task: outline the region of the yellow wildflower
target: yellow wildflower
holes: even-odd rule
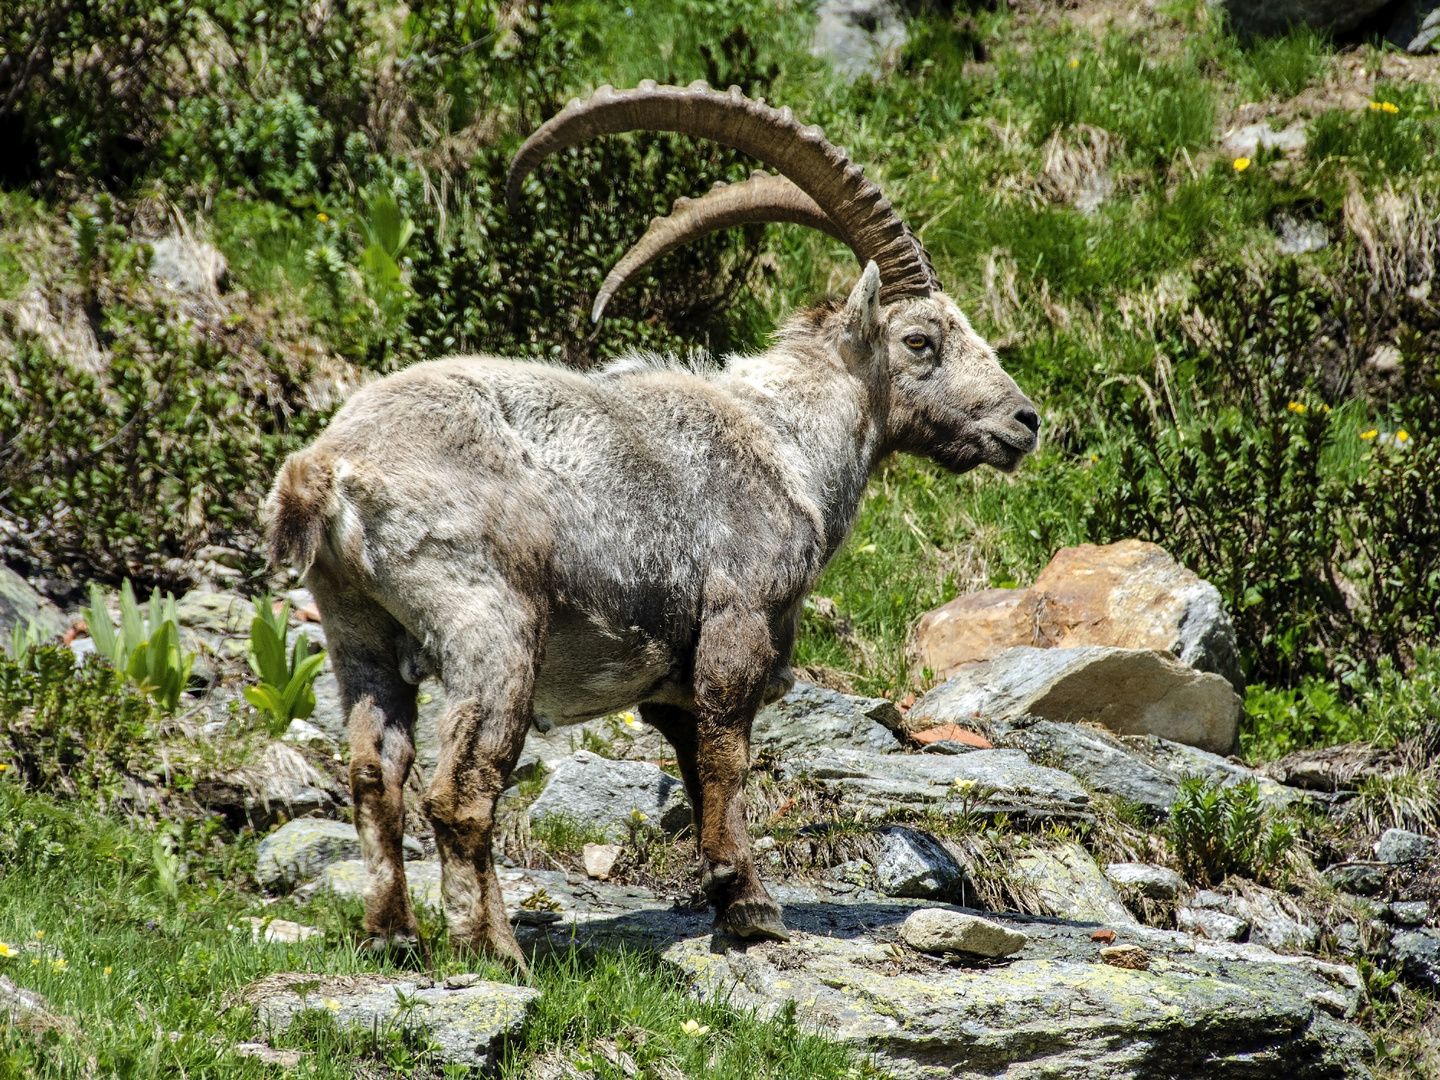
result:
[[[1235,172],[1243,172],[1251,165],[1251,159],[1247,157],[1242,156],[1234,159],[1232,164]]]
[[[1372,111],[1379,111],[1381,107],[1379,102],[1371,100],[1367,102],[1368,109]]]
[[[637,808],[634,808],[629,815],[631,822],[638,825],[648,820],[648,816]]]
[[[112,974],[113,968],[109,966],[104,968],[104,975],[108,976]]]
[[[40,962],[39,958],[32,958],[32,966],[37,966]]]
[[[1360,438],[1367,441],[1376,438],[1378,434],[1378,429],[1371,429],[1361,433]]]
[[[1396,432],[1395,437],[1396,442],[1404,442],[1409,440],[1410,436],[1408,432],[1402,429]]]
[[[1303,415],[1307,410],[1307,406],[1303,403],[1291,401],[1287,406],[1288,410],[1299,415]]]
[[[52,961],[52,969],[57,972],[65,970],[68,965],[66,959],[62,957]]]
[[[0,773],[7,771],[9,767],[8,763],[0,763]]]
[[[317,218],[320,222],[324,223],[329,221],[328,215],[322,212],[317,214]]]
[[[43,930],[37,930],[34,935],[36,939],[43,939],[45,935],[45,931]]]
[[[1079,64],[1079,59],[1071,59],[1069,66],[1073,69],[1078,68]]]
[[[957,779],[954,783],[954,787],[960,791],[968,791],[976,787],[977,783],[974,779]]]
[[[1381,102],[1381,110],[1390,114],[1395,114],[1399,112],[1399,107],[1390,102]]]
[[[700,1024],[698,1020],[694,1019],[687,1019],[682,1025],[682,1029],[684,1033],[692,1037],[699,1037],[705,1035],[710,1030],[709,1026]]]
[[[339,1000],[332,998],[325,997],[321,999],[325,1008],[331,1011],[338,1011],[340,1008]]]
[[[0,940],[0,957],[7,958],[13,957],[18,955],[18,949]]]

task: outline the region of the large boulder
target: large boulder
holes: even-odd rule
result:
[[[528,810],[532,827],[548,818],[563,818],[614,841],[628,837],[634,812],[640,811],[646,824],[673,834],[691,822],[691,812],[681,781],[648,762],[610,760],[582,750],[558,765],[541,794]]]
[[[992,660],[967,667],[919,699],[906,715],[907,727],[935,726],[942,723],[1005,722],[1025,715],[1058,722],[1092,721],[1120,735],[1154,735],[1219,754],[1229,753],[1235,744],[1242,703],[1227,680],[1218,675],[1196,671],[1162,650],[1091,646],[1043,649],[1023,646],[1009,649]]]
[[[782,699],[760,710],[755,719],[751,738],[752,754],[764,752],[783,758],[806,752],[839,747],[881,753],[901,749],[895,732],[900,726],[900,716],[893,703],[885,699],[856,697],[798,680],[791,691]]]
[[[846,796],[846,810],[861,819],[875,820],[902,809],[958,814],[972,810],[987,814],[1002,813],[1029,820],[1090,819],[1090,798],[1084,787],[1069,773],[1035,764],[1021,751],[1012,749],[977,750],[955,756],[878,754],[839,749],[781,763],[782,778],[814,782]]]
[[[64,634],[69,623],[57,606],[39,593],[20,575],[0,563],[0,636],[3,640],[0,650],[8,649],[11,630],[18,625],[23,630],[33,626],[44,641]]]
[[[1242,38],[1283,35],[1293,27],[1308,27],[1321,32],[1343,33],[1356,29],[1365,19],[1384,8],[1391,0],[1210,0],[1211,5],[1223,9],[1234,32]]]
[[[1060,550],[1028,590],[997,589],[963,595],[924,616],[917,627],[916,642],[922,663],[940,677],[948,677],[966,665],[991,659],[1010,647],[1069,648],[1088,645],[1165,651],[1197,670],[1216,673],[1241,688],[1235,633],[1215,587],[1175,561],[1160,546],[1135,539],[1104,546],[1086,544]]]
[[[330,1015],[341,1032],[356,1027],[365,1032],[403,1028],[428,1033],[440,1063],[470,1066],[483,1074],[496,1073],[508,1042],[517,1039],[541,991],[532,987],[478,980],[456,989],[434,985],[428,977],[368,973],[324,976],[304,972],[270,974],[241,992],[242,1002],[253,1007],[261,1025],[278,1032],[286,1030],[299,1014],[312,1009]]]

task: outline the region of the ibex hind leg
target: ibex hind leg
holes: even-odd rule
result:
[[[450,703],[440,725],[440,756],[424,804],[433,825],[442,863],[442,893],[452,942],[500,959],[523,971],[528,969],[505,910],[492,850],[496,803],[521,752],[532,711],[536,665],[542,638],[541,619],[535,605],[502,581],[444,593],[453,598],[453,609],[437,614],[435,627],[443,627],[442,676]]]
[[[366,871],[364,893],[366,929],[372,933],[369,948],[410,950],[417,944],[417,927],[408,892],[403,855],[405,816],[403,786],[414,759],[413,732],[416,714],[416,688],[403,678],[395,645],[405,633],[389,613],[368,598],[312,576],[309,584],[320,608],[328,648],[349,727],[350,772],[354,817]]]
[[[717,922],[739,936],[789,940],[780,905],[769,896],[754,865],[745,820],[744,784],[749,764],[749,737],[755,714],[769,681],[775,654],[767,620],[755,613],[727,609],[706,614],[695,661],[696,714],[694,770],[704,809],[699,824],[702,886],[715,909]]]

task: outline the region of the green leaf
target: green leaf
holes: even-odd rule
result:
[[[126,579],[122,584],[120,595],[122,642],[120,647],[122,658],[117,666],[129,666],[123,656],[149,637],[144,621],[134,595],[130,580]]]
[[[282,698],[274,686],[264,683],[258,685],[244,688],[243,693],[247,701],[257,708],[269,714],[277,720],[288,719],[285,714]]]
[[[284,650],[283,638],[278,636],[270,622],[262,616],[258,616],[252,621],[251,634],[252,652],[258,666],[258,673],[263,681],[278,687],[286,684],[290,678]]]

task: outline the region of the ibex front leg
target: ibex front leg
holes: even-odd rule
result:
[[[741,936],[789,940],[780,907],[768,894],[754,866],[746,828],[743,786],[748,769],[750,728],[772,671],[774,652],[768,621],[759,613],[726,608],[705,615],[695,662],[696,731],[695,770],[703,808],[698,824],[702,888],[716,910],[716,922]]]

